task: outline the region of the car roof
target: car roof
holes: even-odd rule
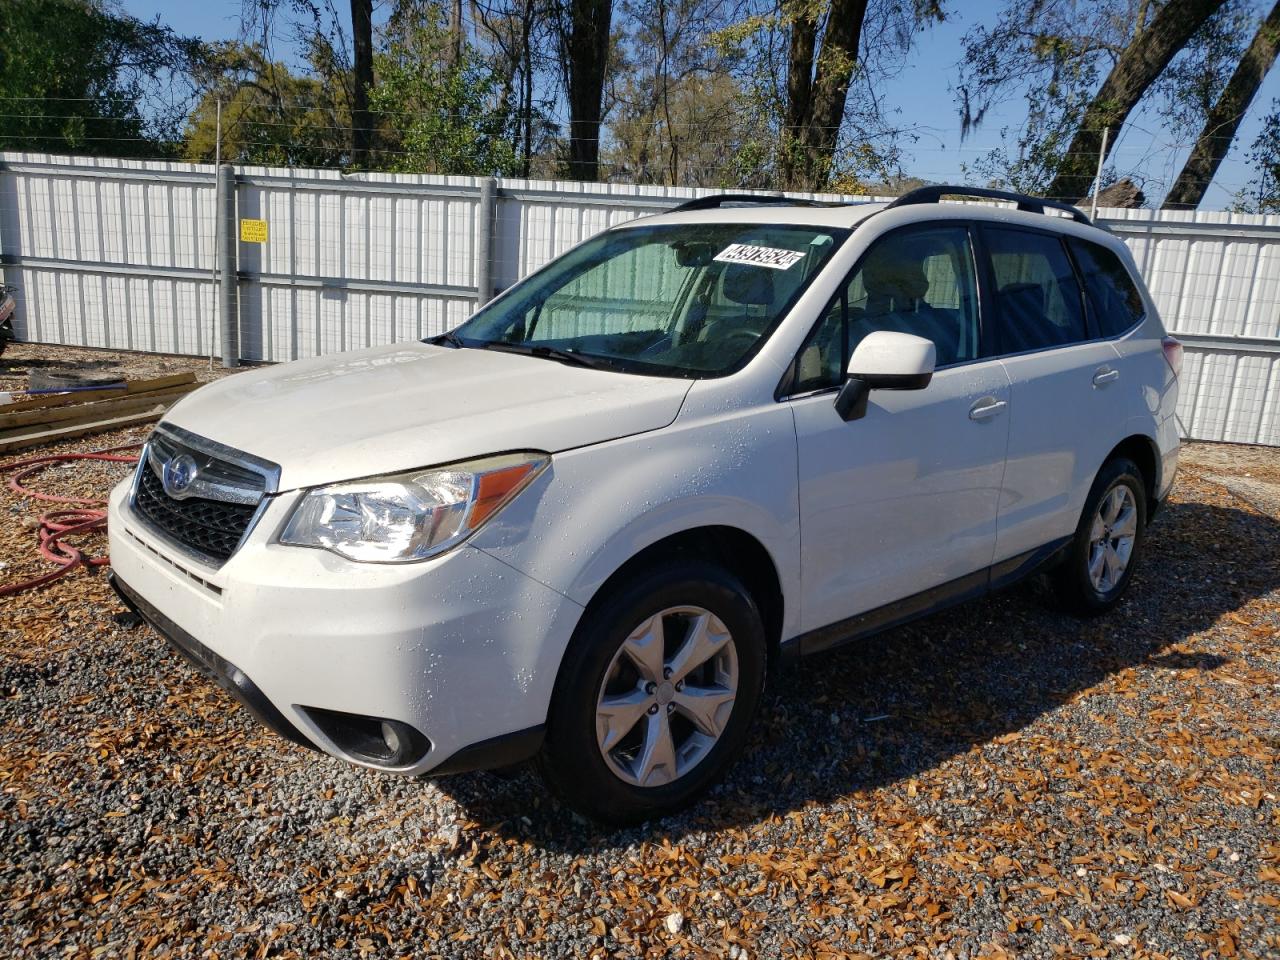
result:
[[[830,227],[849,229],[888,207],[888,202],[860,202],[824,205],[801,203],[792,204],[771,202],[747,206],[730,206],[693,210],[678,210],[619,225],[624,227],[642,222],[646,225],[665,224],[770,224]]]
[[[944,220],[978,220],[1010,226],[1053,231],[1100,243],[1119,252],[1128,250],[1122,242],[1108,231],[1090,222],[1081,214],[1077,220],[1050,210],[1035,212],[1018,208],[1009,202],[979,200],[902,204],[885,201],[873,201],[827,204],[800,201],[794,204],[768,198],[759,204],[712,207],[690,210],[679,209],[617,225],[616,229],[648,225],[710,224],[789,225],[853,229],[877,214],[891,211],[899,225]]]

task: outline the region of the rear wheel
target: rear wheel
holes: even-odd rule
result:
[[[686,561],[647,571],[611,593],[589,611],[566,654],[549,715],[547,737],[537,765],[550,788],[574,809],[596,820],[618,824],[633,823],[670,813],[688,804],[716,783],[740,752],[759,701],[765,673],[766,655],[762,619],[748,592],[736,578],[713,565],[699,561]]]
[[[1079,525],[1063,561],[1052,576],[1055,593],[1066,610],[1079,616],[1094,616],[1108,611],[1119,602],[1130,582],[1143,545],[1147,514],[1146,489],[1140,469],[1128,458],[1116,458],[1105,464],[1095,481],[1085,505]]]

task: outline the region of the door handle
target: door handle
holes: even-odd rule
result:
[[[987,396],[976,401],[969,411],[969,418],[974,421],[984,421],[997,415],[1009,405],[1006,401]]]
[[[1121,372],[1108,366],[1103,366],[1098,369],[1093,376],[1092,381],[1095,386],[1101,386],[1118,380]]]

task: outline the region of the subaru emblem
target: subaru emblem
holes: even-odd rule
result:
[[[174,457],[164,464],[161,479],[164,490],[171,498],[180,499],[190,495],[190,489],[198,474],[198,468],[194,459],[189,455],[184,453]]]

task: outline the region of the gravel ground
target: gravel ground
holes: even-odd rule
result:
[[[0,956],[819,957],[1280,956],[1280,565],[1280,450],[1192,446],[1173,501],[1151,530],[1148,553],[1125,603],[1108,618],[1084,624],[1053,612],[1035,583],[791,668],[775,678],[747,754],[722,788],[687,814],[637,829],[604,833],[554,805],[527,772],[506,780],[484,773],[420,782],[366,772],[291,746],[257,727],[228,697],[177,659],[148,627],[130,627],[101,576],[79,571],[41,592],[0,601]],[[0,492],[0,583],[35,570],[27,521],[39,508]],[[41,489],[100,492],[125,466],[51,470]],[[68,443],[59,449],[95,449],[138,438],[140,430]]]

